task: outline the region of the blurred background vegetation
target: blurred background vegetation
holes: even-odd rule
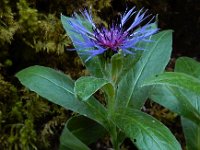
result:
[[[70,52],[66,49],[72,48],[72,44],[62,28],[60,20],[60,14],[71,16],[74,11],[78,11],[91,6],[95,21],[100,22],[108,22],[112,20],[112,16],[118,15],[126,9],[136,5],[138,9],[143,7],[148,8],[152,14],[159,14],[159,28],[164,29],[174,29],[173,59],[183,55],[199,59],[200,55],[200,2],[197,0],[164,0],[160,1],[154,0],[0,0],[0,150],[26,150],[31,149],[40,150],[56,150],[59,143],[59,137],[65,122],[71,114],[71,112],[63,109],[42,99],[42,98],[21,86],[14,76],[17,71],[32,65],[42,65],[51,67],[55,69],[60,70],[69,75],[74,79],[86,73],[85,69],[82,65],[75,52]],[[184,142],[180,125],[176,115],[172,114],[163,108],[155,105],[150,109],[151,103],[147,104],[147,112],[155,116],[169,126],[184,146]],[[173,68],[173,63],[168,68]]]

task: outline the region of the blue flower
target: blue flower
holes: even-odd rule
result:
[[[74,44],[79,48],[75,50],[80,50],[82,54],[84,54],[88,55],[87,61],[93,57],[97,55],[102,54],[107,51],[111,51],[115,53],[116,53],[120,50],[121,51],[125,54],[132,54],[134,53],[133,49],[136,50],[143,50],[142,48],[138,47],[137,48],[137,43],[141,41],[152,41],[148,39],[150,36],[158,31],[158,28],[152,28],[151,25],[152,21],[154,17],[151,18],[149,22],[142,26],[139,26],[142,22],[151,16],[152,15],[146,15],[147,11],[148,10],[144,11],[142,8],[139,12],[135,11],[135,8],[133,8],[128,11],[127,11],[122,15],[120,17],[120,22],[118,23],[113,23],[107,28],[104,26],[99,26],[95,24],[92,18],[91,11],[83,10],[85,11],[81,12],[82,16],[80,16],[76,13],[74,13],[73,18],[68,22],[71,27],[71,31],[81,36],[82,38],[81,39],[74,36]],[[127,22],[135,13],[135,17],[132,23],[125,29],[125,25]],[[85,23],[85,21],[90,24],[90,29]]]

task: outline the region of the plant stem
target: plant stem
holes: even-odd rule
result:
[[[117,127],[113,124],[114,125],[113,128],[115,129],[112,129],[111,138],[111,140],[114,150],[120,150],[120,146],[118,142],[118,138]]]

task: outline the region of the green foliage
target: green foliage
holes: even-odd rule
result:
[[[135,66],[136,67],[131,67],[127,72],[127,73],[122,74],[126,76],[119,84],[119,86],[117,96],[117,106],[121,106],[123,105],[127,107],[131,105],[135,108],[141,108],[148,97],[148,94],[151,89],[152,88],[146,88],[140,89],[140,86],[143,81],[148,78],[158,73],[162,72],[165,68],[170,58],[171,53],[172,49],[171,45],[172,43],[172,31],[168,30],[169,31],[163,31],[154,36],[153,39],[155,42],[144,45],[145,50],[142,56],[138,61]],[[130,88],[127,88],[127,82],[129,82],[129,84]],[[121,99],[125,99],[122,102]],[[131,58],[130,61],[128,62],[131,62]]]
[[[30,7],[26,0],[21,0],[17,3],[17,7],[19,11],[19,18],[18,23],[20,27],[20,35],[23,36],[23,41],[27,44],[32,48],[38,51],[56,52],[56,53],[60,54],[64,52],[64,46],[65,46],[70,43],[69,42],[64,34],[60,24],[60,22],[56,16],[52,14],[46,15],[42,13],[38,12],[38,10]],[[34,36],[29,36],[32,35]]]
[[[47,149],[52,145],[50,142],[50,138],[54,135],[60,130],[62,125],[64,126],[63,122],[65,122],[67,118],[66,111],[65,111],[59,107],[54,107],[50,106],[47,102],[43,101],[35,94],[31,93],[26,90],[17,91],[17,88],[7,81],[1,76],[0,81],[0,98],[1,96],[0,105],[0,149],[4,150],[9,149],[17,149],[21,150],[34,149],[38,149],[38,147],[43,149]],[[49,112],[50,108],[54,111]]]
[[[175,150],[173,149],[181,150],[180,144],[176,141],[175,137],[171,134],[170,135],[170,130],[160,122],[151,116],[136,109],[129,108],[129,109],[124,110],[124,108],[120,108],[114,115],[114,120],[118,127],[126,134],[139,149],[144,150],[154,149],[155,150]]]
[[[13,1],[6,0],[2,0],[1,4],[0,17],[1,18],[0,25],[0,46],[7,43],[11,43],[15,35],[15,40],[19,40],[29,47],[37,52],[41,51],[54,52],[58,54],[62,54],[64,52],[65,46],[69,45],[70,42],[65,35],[61,26],[59,15],[65,12],[70,15],[76,10],[82,9],[89,6],[94,6],[93,12],[95,14],[102,9],[106,7],[110,7],[110,0],[104,1],[103,0],[97,1],[91,1],[93,0],[87,1],[81,1],[72,3],[69,1],[61,1],[53,2],[49,4],[45,4],[50,8],[45,8],[52,12],[47,15],[45,13],[38,11],[38,7],[32,7],[37,5],[41,7],[42,1],[38,2],[34,1],[30,3],[25,0]],[[55,5],[59,6],[59,5],[65,8],[58,11]],[[18,11],[13,12],[13,9]]]
[[[86,106],[85,103],[77,99],[74,94],[74,82],[69,77],[62,73],[47,67],[37,66],[33,66],[28,68],[27,68],[16,74],[16,75],[22,83],[27,85],[30,90],[37,92],[41,96],[65,108],[81,114],[85,114],[88,117],[95,120],[101,124],[106,127],[108,126],[106,120],[105,122],[106,113],[106,109],[97,101],[96,101],[94,97],[92,97],[88,100]],[[98,111],[95,114],[94,111]],[[36,82],[34,84],[34,81],[38,81]],[[47,89],[48,86],[48,91]]]
[[[71,75],[72,77],[77,78],[88,73],[83,70],[80,59],[76,58],[76,56],[65,52],[65,49],[71,48],[71,42],[65,34],[60,21],[60,14],[62,13],[69,16],[74,12],[91,6],[95,22],[102,22],[99,16],[103,17],[105,20],[109,20],[113,10],[119,13],[114,6],[119,1],[101,0],[96,1],[92,0],[80,0],[76,1],[70,0],[58,0],[54,1],[36,0],[29,1],[27,0],[0,0],[0,75],[0,101],[0,149],[4,150],[11,149],[50,149],[57,148],[58,140],[62,129],[68,116],[68,112],[58,106],[53,105],[46,102],[39,96],[21,88],[18,83],[13,79],[13,75],[20,69],[32,64],[41,64],[58,68]],[[126,0],[121,0],[120,2],[125,6],[127,2],[132,5],[133,3],[143,8],[143,4],[148,5],[147,8],[156,7],[156,5],[152,5],[152,1]],[[160,10],[164,10],[161,4],[164,3],[164,7],[166,8],[168,0],[163,0],[165,1],[159,2]],[[85,64],[89,69],[97,62]],[[121,60],[113,60],[113,65],[116,61],[116,66]],[[98,70],[89,70],[94,73]],[[131,66],[136,62],[130,62]],[[113,70],[114,74],[119,70]],[[103,74],[96,73],[100,76]],[[120,4],[120,10],[122,9]]]
[[[84,101],[88,100],[91,96],[103,87],[106,86],[110,86],[110,89],[111,87],[112,91],[114,91],[111,83],[110,83],[106,80],[101,78],[97,78],[89,76],[85,76],[87,77],[82,77],[78,79],[75,83],[74,91],[76,96],[79,98]],[[91,82],[96,84],[92,85],[90,84]],[[115,92],[112,92],[112,96],[113,94]],[[86,87],[88,88],[85,88]]]
[[[67,122],[60,138],[60,150],[69,150],[67,149],[74,150],[78,150],[76,149],[83,150],[88,150],[90,149],[86,146],[89,144],[90,144],[94,142],[101,137],[106,133],[106,130],[100,125],[96,122],[87,118],[88,117],[80,116],[75,116],[68,120]],[[86,145],[84,144],[88,144]]]
[[[139,59],[136,57],[137,62],[133,61],[133,57],[124,56],[118,59],[123,59],[123,75],[119,81],[115,83],[116,79],[112,73],[116,72],[122,68],[121,64],[119,69],[115,69],[115,58],[111,58],[112,60],[107,62],[100,57],[96,57],[88,62],[86,62],[86,66],[93,76],[81,77],[74,83],[70,78],[63,74],[47,67],[37,66],[33,66],[25,69],[17,73],[17,77],[23,85],[24,85],[41,96],[54,103],[64,107],[89,118],[101,124],[108,132],[111,137],[111,141],[115,150],[120,149],[120,145],[124,139],[126,137],[130,138],[139,149],[148,149],[152,148],[157,149],[181,149],[180,145],[172,134],[168,128],[152,117],[140,111],[140,109],[147,98],[152,86],[144,89],[142,86],[142,82],[146,79],[164,71],[166,65],[170,58],[172,47],[172,31],[163,31],[151,37],[154,42],[147,43],[139,43],[145,50]],[[61,149],[88,149],[88,147],[74,135],[70,133],[67,126],[63,131],[61,138]],[[84,50],[74,41],[77,39],[82,39],[80,34],[71,32],[71,26],[65,22],[72,21],[74,18],[62,16],[61,19],[66,31],[74,43],[76,48],[80,50]],[[95,92],[101,89],[104,91],[106,96],[106,106],[101,105],[97,100],[92,97]],[[90,24],[84,20],[77,17],[81,23],[85,25],[88,29],[92,28]],[[130,105],[130,101],[136,100],[131,97],[138,98],[136,106]],[[83,61],[88,57],[78,52],[79,56]],[[131,62],[131,65],[126,66],[125,62]],[[89,136],[85,136],[84,140],[89,138]],[[65,136],[71,139],[70,140],[66,140]],[[120,132],[125,134],[121,136]],[[155,24],[150,27],[154,28]],[[162,57],[161,61],[157,60]],[[111,70],[109,66],[113,66]]]
[[[2,46],[7,43],[11,43],[11,41],[13,38],[14,33],[15,33],[18,28],[18,24],[14,21],[14,15],[9,4],[9,1],[7,0],[1,0],[0,18],[0,46]]]
[[[181,120],[185,138],[186,140],[186,146],[187,150],[191,150],[190,149],[194,150],[198,150],[200,147],[200,123],[198,122],[196,123],[189,119],[184,117],[182,117]],[[175,71],[185,73],[194,77],[198,79],[200,78],[200,63],[195,60],[191,59],[193,58],[184,57],[180,57],[177,61],[175,67]],[[196,112],[200,113],[200,96],[197,95],[193,93],[183,91],[185,92],[183,93],[182,93],[193,107],[193,111],[198,111]]]
[[[1,136],[0,141],[0,148],[3,149],[14,149],[12,148],[19,149],[26,149],[29,147],[35,148],[34,143],[36,140],[36,134],[33,128],[33,122],[32,118],[28,117],[24,118],[25,113],[29,114],[31,116],[28,111],[24,108],[23,109],[23,105],[22,101],[15,102],[17,101],[15,100],[19,99],[19,96],[17,90],[13,85],[8,82],[4,81],[4,80],[1,76],[0,82],[1,86],[0,93],[1,100],[0,105],[0,114],[1,112],[0,126],[1,130],[0,131]]]
[[[186,148],[189,150],[191,149],[198,150],[200,146],[199,136],[200,122],[200,113],[199,109],[200,103],[199,104],[200,92],[200,85],[199,87],[200,82],[199,78],[200,74],[200,64],[194,60],[186,57],[182,57],[177,60],[175,67],[175,72],[167,72],[156,76],[151,79],[144,82],[142,86],[148,86],[153,85],[154,87],[151,92],[151,99],[181,115],[181,120],[184,133],[186,141]]]

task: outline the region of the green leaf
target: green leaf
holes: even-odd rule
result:
[[[178,114],[187,118],[197,123],[197,124],[200,123],[200,114],[191,103],[191,101],[192,99],[197,96],[194,93],[183,90],[185,91],[183,91],[179,89],[163,85],[158,85],[160,86],[155,86],[152,90],[150,95],[150,99],[169,109],[174,112],[178,113]],[[190,98],[189,96],[190,94]],[[194,101],[195,103],[195,100]]]
[[[148,78],[156,74],[163,72],[170,58],[172,47],[172,32],[173,31],[169,30],[167,31],[163,31],[157,34],[152,36],[151,40],[153,41],[146,44],[141,48],[145,48],[145,49],[140,59],[135,66],[130,67],[129,71],[125,74],[123,74],[123,79],[119,82],[119,86],[117,92],[117,106],[122,106],[126,107],[130,105],[131,105],[135,108],[139,108],[143,105],[145,100],[147,99],[149,91],[152,88],[148,87],[142,87],[140,86],[143,81]]]
[[[199,95],[200,95],[200,80],[184,73],[172,72],[165,72],[165,73],[158,75],[147,80],[143,82],[144,83],[140,85],[143,87],[144,86],[149,86],[162,85],[166,86],[175,87],[181,89],[190,91],[195,93]]]
[[[60,140],[59,150],[78,150],[76,149],[83,150],[90,150],[90,148],[82,142],[67,129],[67,127],[65,127],[61,135]]]
[[[113,119],[113,120],[118,127],[125,133],[140,150],[181,150],[180,144],[178,143],[176,139],[167,127],[165,126],[160,122],[151,116],[140,111],[135,109],[130,109],[128,108],[124,110],[125,109],[120,109],[114,114]]]
[[[189,150],[199,150],[200,148],[200,126],[191,121],[190,120],[183,117],[181,117],[181,121],[184,134],[186,141],[186,149]]]
[[[181,57],[176,60],[175,68],[175,72],[180,72],[190,75],[199,79],[200,79],[200,63],[193,59],[188,57]]]
[[[200,114],[197,110],[193,104],[194,102],[194,104],[198,101],[194,99],[200,96],[200,80],[189,75],[183,73],[173,72],[167,72],[156,76],[155,77],[143,82],[142,86],[154,86],[154,89],[152,89],[151,94],[151,99],[173,111],[187,118],[192,120],[197,123],[200,122]]]
[[[106,130],[100,125],[94,121],[87,118],[83,116],[75,116],[68,120],[60,138],[60,150],[67,150],[65,149],[75,150],[79,149],[80,150],[89,150],[89,148],[85,145],[88,145],[92,143],[97,141],[99,138],[103,137],[106,132]]]
[[[88,100],[93,94],[104,86],[108,85],[108,83],[111,87],[109,88],[112,88],[112,85],[106,80],[102,78],[98,78],[90,76],[86,76],[88,77],[82,77],[78,79],[75,83],[75,91],[76,95],[82,99],[84,101]]]
[[[189,118],[190,119],[184,118],[182,115],[181,120],[182,125],[184,133],[184,134],[186,141],[186,148],[189,150],[199,150],[200,148],[200,119],[195,125],[194,121],[195,122],[193,119]],[[178,72],[186,73],[187,74],[197,78],[200,79],[200,63],[191,58],[185,57],[180,57],[182,58],[177,59],[175,66],[175,71]],[[196,94],[186,91],[182,93],[184,94],[190,104],[194,107],[194,108],[190,110],[194,112],[197,111],[200,113],[200,96]],[[192,122],[193,120],[194,122]]]
[[[176,62],[175,67],[175,71],[177,72],[181,72],[192,76],[196,78],[200,81],[199,78],[200,80],[200,63],[196,61],[193,59],[186,57],[183,57],[179,58]],[[196,112],[197,110],[200,114],[200,96],[197,92],[197,94],[186,91],[183,91],[182,93],[187,99],[189,103],[190,101],[190,103],[195,109]]]
[[[24,86],[37,93],[41,96],[52,102],[61,106],[65,108],[81,114],[86,116],[98,122],[106,128],[109,129],[106,118],[107,116],[107,112],[105,108],[97,101],[92,97],[86,102],[81,101],[77,100],[75,96],[74,95],[74,82],[68,77],[64,74],[47,67],[39,66],[33,66],[28,68],[27,68],[17,73],[16,76]]]
[[[82,35],[71,31],[72,27],[69,25],[69,21],[77,21],[73,18],[67,17],[63,15],[61,15],[61,21],[64,28],[68,36],[69,36],[73,43],[75,48],[77,49],[77,52],[79,56],[90,72],[93,75],[97,77],[103,77],[103,69],[101,67],[100,61],[98,57],[95,57],[91,59],[85,63],[86,59],[90,56],[88,55],[82,55],[81,52],[88,50],[86,49],[81,48],[83,47],[79,47],[79,45],[75,44],[75,40],[76,41],[78,40],[76,39],[83,40]],[[92,31],[92,25],[86,20],[82,20],[84,19],[80,17],[78,20],[80,24],[81,23],[84,24],[88,29]]]

